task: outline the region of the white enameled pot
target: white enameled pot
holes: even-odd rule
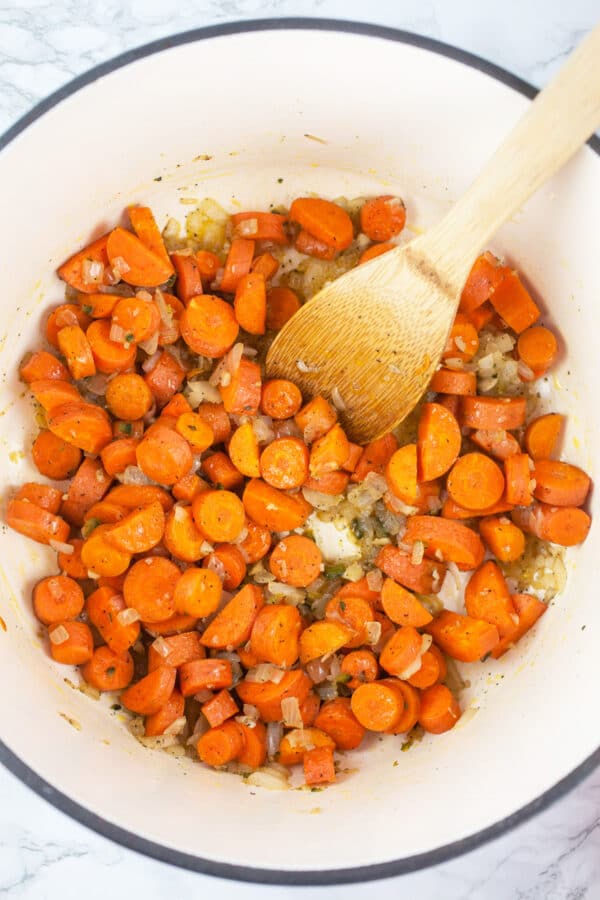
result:
[[[406,200],[410,233],[429,227],[464,189],[494,147],[528,105],[532,90],[510,75],[458,51],[414,36],[370,26],[305,20],[282,20],[203,29],[133,51],[75,81],[38,107],[3,138],[0,161],[2,275],[0,421],[2,495],[35,474],[26,452],[36,430],[29,399],[16,374],[20,358],[38,342],[45,311],[64,295],[53,271],[66,256],[118,220],[129,202],[150,203],[163,225],[167,215],[183,219],[191,207],[181,201],[212,196],[231,210],[265,206],[311,190],[327,197],[396,193]],[[166,861],[234,878],[297,883],[348,881],[394,874],[441,861],[498,834],[558,796],[599,761],[598,657],[600,558],[595,524],[585,545],[567,552],[568,586],[531,635],[501,661],[470,666],[464,704],[473,709],[453,731],[401,752],[399,739],[374,740],[347,759],[352,773],[324,791],[271,791],[248,786],[240,779],[142,748],[103,702],[95,702],[66,683],[71,670],[51,664],[29,603],[32,584],[54,566],[54,554],[2,527],[0,613],[7,626],[0,634],[0,681],[4,686],[1,723],[4,761],[18,776],[61,809],[113,839]],[[587,147],[499,233],[493,247],[520,270],[561,339],[561,360],[554,379],[555,407],[569,416],[563,451],[595,476],[595,448],[600,445],[598,302],[599,297],[600,163],[597,144]]]

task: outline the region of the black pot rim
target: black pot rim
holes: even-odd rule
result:
[[[101,835],[132,850],[162,862],[207,875],[236,881],[295,886],[313,886],[363,882],[397,876],[447,862],[507,833],[545,809],[576,786],[600,764],[600,747],[566,776],[534,800],[500,821],[467,837],[427,852],[384,863],[346,868],[302,871],[257,868],[217,862],[182,852],[143,838],[106,820],[77,803],[48,783],[0,741],[0,762],[28,787],[59,810]],[[350,33],[408,44],[450,58],[490,76],[530,99],[538,93],[536,88],[503,68],[466,51],[421,35],[378,25],[343,20],[295,17],[241,21],[198,28],[163,38],[127,51],[81,74],[40,102],[22,117],[0,137],[0,151],[29,126],[62,101],[90,83],[137,60],[179,45],[226,35],[264,31],[308,30]],[[594,135],[587,143],[600,156],[600,138]]]

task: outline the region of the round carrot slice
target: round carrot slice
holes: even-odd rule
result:
[[[432,616],[415,595],[399,584],[390,579],[386,579],[381,589],[381,604],[385,613],[392,622],[401,625],[410,625],[419,629],[432,621]]]
[[[158,712],[168,700],[174,690],[177,670],[172,666],[162,665],[128,688],[121,696],[121,703],[128,709],[140,715],[151,715]]]
[[[355,749],[361,742],[365,733],[365,727],[359,722],[351,708],[351,699],[339,697],[323,704],[315,720],[315,726],[330,736],[338,749],[345,750]]]
[[[202,416],[197,413],[191,412],[186,412],[178,417],[175,425],[175,429],[190,445],[195,453],[201,453],[213,444],[214,437],[213,432],[210,426]]]
[[[147,507],[131,512],[106,533],[106,540],[118,549],[131,554],[146,552],[161,542],[165,528],[165,518],[163,508],[159,502],[155,501]]]
[[[219,767],[238,758],[244,751],[244,731],[241,725],[233,720],[229,720],[218,726],[211,728],[202,735],[197,744],[198,757],[209,766]]]
[[[119,374],[110,381],[107,387],[105,397],[107,406],[112,415],[119,419],[132,420],[143,418],[150,409],[153,402],[152,394],[147,384],[140,375],[133,373]]]
[[[417,450],[418,474],[419,481],[431,481],[443,475],[449,470],[456,460],[460,451],[462,439],[459,425],[456,419],[450,411],[439,404],[433,403],[425,403],[422,408],[418,427]]]
[[[161,484],[172,485],[185,475],[192,467],[193,455],[189,444],[181,435],[164,425],[156,424],[150,433],[145,434],[136,450],[138,464],[144,473],[151,479]]]
[[[247,564],[253,564],[264,558],[269,551],[271,546],[271,532],[267,526],[257,524],[249,518],[246,522],[247,533],[245,538],[236,546],[238,546],[243,558]]]
[[[180,326],[181,336],[193,352],[211,358],[223,357],[234,343],[238,335],[239,328],[232,307],[223,300],[218,297],[210,295],[199,295],[191,298],[180,318]]]
[[[256,769],[264,765],[266,758],[266,729],[262,722],[257,721],[253,728],[243,724],[241,725],[244,735],[244,748],[242,752],[238,757],[238,762],[243,765]]]
[[[266,327],[270,330],[280,330],[298,310],[301,304],[299,299],[295,292],[286,287],[272,287],[267,291]]]
[[[166,518],[164,534],[164,544],[171,555],[186,562],[196,562],[204,556],[208,548],[205,539],[198,529],[194,520],[191,507],[175,505]]]
[[[517,346],[517,352],[520,358],[532,371],[536,377],[544,373],[552,364],[556,358],[558,347],[556,338],[552,332],[543,326],[535,326],[528,328],[519,335]]]
[[[406,504],[412,506],[416,506],[418,496],[417,473],[417,447],[415,443],[405,445],[393,453],[385,469],[385,476],[392,493]]]
[[[297,661],[299,652],[299,636],[302,629],[302,620],[299,612],[295,607],[284,604],[269,604],[260,610],[253,624],[251,635],[251,650],[261,662],[271,663],[282,668],[289,668]]]
[[[435,684],[422,692],[421,699],[421,706],[419,714],[419,723],[425,731],[436,734],[444,733],[454,727],[460,717],[461,713],[458,703],[451,692],[445,685]]]
[[[120,343],[110,340],[111,322],[107,319],[96,319],[89,326],[86,333],[98,371],[106,374],[110,374],[128,369],[134,365],[137,350],[134,342]]]
[[[247,566],[239,545],[224,543],[215,546],[213,551],[203,559],[202,566],[214,570],[222,581],[224,589],[228,591],[233,591],[240,585],[246,576]]]
[[[455,463],[447,478],[447,489],[450,496],[454,501],[465,508],[474,510],[485,509],[497,503],[503,495],[505,485],[504,476],[500,468],[493,460],[481,453],[473,452],[460,457]]]
[[[144,622],[160,622],[170,617],[175,611],[175,589],[181,575],[180,570],[170,561],[161,557],[147,557],[133,564],[127,575],[123,587],[123,593],[126,605],[137,610]]]
[[[81,670],[82,676],[86,682],[100,691],[112,691],[124,689],[131,683],[134,672],[134,663],[130,653],[126,651],[122,654],[117,654],[109,646],[103,646],[96,649],[91,657]]]
[[[360,211],[361,230],[372,241],[384,242],[399,234],[404,227],[406,219],[406,209],[402,199],[389,195],[381,195],[365,202]]]
[[[142,298],[142,294],[135,297],[122,298],[115,306],[112,315],[112,323],[122,329],[124,336],[124,341],[138,343],[145,341],[152,337],[160,326],[160,316],[157,306],[150,301]]]
[[[49,630],[51,656],[57,662],[68,665],[80,665],[89,661],[93,654],[93,637],[89,626],[82,622],[76,621],[65,621],[60,623],[52,625]],[[67,638],[59,643],[52,640],[59,628],[67,632]]]
[[[320,574],[322,567],[322,554],[316,544],[309,538],[299,535],[290,535],[279,542],[275,547],[271,555],[269,565],[271,571],[278,580],[296,587],[305,587],[312,583]]]
[[[42,430],[32,445],[32,459],[40,474],[52,479],[61,480],[70,476],[78,467],[81,461],[81,450],[54,434],[48,430]]]
[[[81,559],[81,550],[83,543],[82,539],[74,538],[67,541],[73,548],[73,553],[66,553],[63,551],[58,554],[57,561],[61,572],[75,579],[83,579],[88,577],[86,568]]]
[[[381,681],[375,681],[370,683],[362,684],[353,692],[351,700],[351,710],[358,722],[366,729],[377,732],[386,732],[393,728],[401,718],[404,707],[404,700],[400,689]]]
[[[441,654],[428,650],[422,656],[420,669],[408,679],[409,684],[419,689],[425,689],[436,683],[440,680],[440,675],[441,669],[440,660]]]
[[[354,637],[354,633],[344,625],[333,621],[317,621],[303,631],[300,640],[300,660],[304,664],[323,656],[334,653]]]
[[[283,379],[273,379],[264,382],[262,387],[261,402],[261,409],[264,414],[278,420],[282,420],[295,416],[302,406],[302,395],[299,389],[293,382]]]
[[[244,507],[238,496],[229,491],[208,490],[201,493],[195,497],[192,503],[192,509],[194,520],[201,533],[209,542],[230,542],[235,540],[240,536],[245,524],[245,516]]]
[[[107,533],[111,530],[112,525],[98,525],[85,540],[81,550],[81,559],[87,569],[101,576],[116,576],[125,572],[128,568],[131,561],[131,554],[112,545],[107,539]]]
[[[185,710],[185,700],[178,690],[173,690],[172,694],[163,706],[156,712],[146,717],[145,726],[145,736],[156,736],[164,734],[166,730],[178,719],[184,716]]]
[[[58,348],[58,332],[63,328],[69,326],[79,326],[84,332],[90,323],[89,317],[79,305],[75,304],[61,304],[50,313],[46,322],[46,338],[51,345]]]
[[[112,439],[112,430],[109,417],[105,411],[98,406],[82,402],[69,402],[53,408],[48,418],[48,428],[61,439],[90,454],[98,454]]]
[[[324,244],[337,250],[346,249],[351,243],[353,239],[353,225],[349,215],[342,207],[330,201],[320,198],[298,198],[293,201],[288,214],[291,221],[296,222],[306,231]]]
[[[422,638],[418,631],[412,626],[401,626],[386,643],[380,655],[379,661],[382,668],[391,675],[401,676],[410,669],[420,656],[422,647]]]
[[[281,701],[289,697],[296,697],[301,705],[306,698],[312,687],[312,682],[306,673],[301,669],[293,669],[285,672],[283,678],[277,682],[255,683],[244,680],[236,686],[236,691],[242,702],[257,706],[259,710],[261,717],[265,722],[282,720]]]
[[[83,589],[72,578],[64,575],[54,575],[44,578],[36,584],[33,593],[33,604],[35,615],[43,624],[47,625],[75,618],[81,613],[84,603]]]
[[[217,574],[210,569],[205,568],[189,567],[181,576],[177,582],[174,593],[175,607],[178,613],[189,615],[199,618],[205,618],[216,611],[221,600],[222,590],[222,584]]]
[[[352,638],[347,641],[345,647],[354,648],[360,646],[366,642],[367,636],[365,631],[367,623],[374,621],[373,610],[370,603],[362,597],[349,595],[342,597],[338,595],[330,599],[325,608],[325,615],[327,620],[340,622],[350,630],[353,634]]]
[[[167,282],[173,273],[173,268],[168,258],[164,258],[146,247],[137,236],[121,227],[116,227],[109,234],[106,246],[106,250],[110,263],[113,268],[120,262],[121,278],[128,283],[136,286],[155,287]]]
[[[117,654],[122,655],[137,641],[140,631],[139,621],[129,622],[123,625],[119,619],[119,615],[126,607],[123,597],[114,588],[107,586],[101,586],[87,597],[86,604],[86,610],[89,620],[97,629],[110,648]]]
[[[247,642],[250,637],[253,625],[259,611],[265,603],[262,591],[257,585],[246,584],[218,613],[202,634],[201,641],[204,646],[215,649],[225,649],[231,647],[237,647]]]
[[[376,656],[372,651],[364,649],[352,651],[345,656],[342,662],[341,667],[342,673],[352,676],[347,683],[348,687],[352,690],[356,689],[359,685],[377,680],[379,668]]]
[[[411,730],[417,722],[420,709],[420,692],[406,681],[402,681],[395,679],[385,679],[385,682],[391,685],[394,689],[399,690],[404,701],[404,709],[400,718],[390,730],[390,733],[395,734],[405,733]]]
[[[281,437],[274,440],[264,449],[260,457],[260,472],[265,482],[276,488],[283,490],[290,490],[301,486],[305,481],[308,475],[309,457],[309,451],[306,445],[302,440],[292,437]]]
[[[585,472],[576,466],[565,462],[546,459],[541,459],[536,462],[532,475],[536,483],[533,493],[537,499],[554,506],[581,506],[585,501],[589,492],[591,484],[589,477]]]
[[[534,461],[551,458],[556,449],[564,418],[561,414],[546,414],[531,421],[525,432],[525,446],[529,455]]]

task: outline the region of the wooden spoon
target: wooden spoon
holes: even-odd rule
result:
[[[600,124],[600,25],[583,40],[551,83],[538,96],[462,198],[438,224],[408,244],[357,267],[325,287],[295,314],[274,340],[267,357],[268,376],[288,378],[298,384],[306,394],[340,398],[346,409],[339,415],[351,439],[363,443],[388,432],[410,412],[424,392],[438,364],[458,307],[461,291],[474,259],[491,237],[547,179],[567,161]]]

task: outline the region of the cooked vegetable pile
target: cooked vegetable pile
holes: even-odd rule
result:
[[[270,339],[323,281],[391,249],[405,222],[405,206],[399,198],[384,196],[350,204],[311,197],[294,199],[289,211],[226,214],[211,200],[192,216],[184,240],[170,222],[162,236],[149,207],[129,207],[131,230],[117,227],[68,259],[57,272],[66,285],[66,302],[50,310],[46,323],[47,348],[32,352],[19,368],[45,420],[31,450],[39,474],[65,484],[25,483],[9,501],[5,519],[15,530],[56,550],[59,573],[42,578],[33,591],[33,610],[48,632],[50,656],[59,663],[78,666],[85,682],[98,692],[121,691],[119,703],[143,720],[144,737],[169,737],[211,766],[281,775],[281,766],[303,765],[306,785],[336,781],[335,752],[357,748],[367,731],[397,735],[447,732],[462,714],[448,674],[448,657],[466,664],[501,655],[514,646],[548,608],[536,593],[535,557],[551,544],[567,546],[584,541],[591,523],[584,505],[591,482],[581,469],[555,458],[563,419],[555,412],[531,418],[531,398],[557,355],[557,342],[517,273],[487,252],[474,263],[440,367],[416,415],[414,441],[406,428],[363,447],[350,443],[339,420],[346,408],[335,384],[328,397],[304,397],[292,381],[265,379],[263,362]],[[462,586],[468,573],[459,611],[444,609],[437,595],[447,578]],[[327,527],[340,536],[340,554],[332,554],[320,532]],[[514,590],[531,570],[531,582],[522,593]]]

